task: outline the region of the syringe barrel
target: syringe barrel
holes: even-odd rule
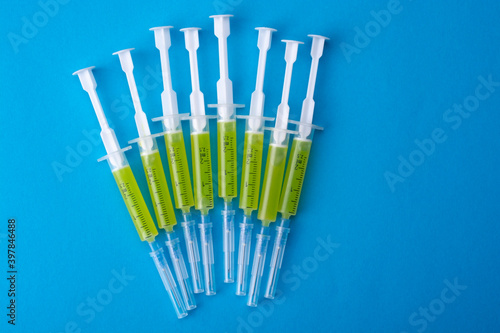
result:
[[[207,120],[203,132],[191,132],[191,139],[192,160],[193,172],[194,189],[195,203],[195,208],[200,211],[202,215],[207,215],[209,210],[214,207],[213,192],[213,185],[211,159],[210,135],[208,128],[208,122]],[[194,131],[193,126],[191,131]]]
[[[251,275],[247,305],[249,306],[256,307],[258,303],[259,294],[263,271],[265,263],[266,256],[268,244],[270,238],[269,233],[269,228],[263,226],[260,233],[256,236],[257,240],[255,249]]]
[[[305,174],[312,144],[312,134],[315,130],[311,130],[309,137],[310,139],[303,139],[299,137],[295,137],[292,142],[292,146],[288,164],[287,166],[279,203],[279,210],[283,217],[287,219],[294,215],[296,215],[301,192],[305,176]]]
[[[191,310],[197,307],[196,305],[189,276],[187,272],[185,264],[183,255],[179,243],[179,239],[174,231],[170,232],[167,232],[167,238],[166,245],[169,251],[170,257],[174,267],[175,272],[179,286],[181,294],[186,305],[187,310]]]
[[[139,138],[137,143],[138,143],[144,170],[148,182],[148,186],[156,217],[159,227],[164,229],[168,232],[173,230],[173,228],[177,223],[173,206],[159,151],[157,145],[156,138]]]
[[[270,269],[265,293],[265,297],[270,299],[274,299],[277,286],[282,263],[286,245],[288,234],[290,231],[289,224],[289,220],[282,218],[280,225],[276,227],[276,232],[272,255],[270,265]]]
[[[271,136],[271,142],[269,146],[266,165],[264,178],[260,200],[258,215],[258,219],[262,221],[263,225],[268,226],[270,222],[274,222],[277,216],[279,200],[285,170],[288,147],[288,132],[279,132],[285,136],[283,143],[283,145],[276,144],[273,140],[274,135]]]
[[[223,216],[223,242],[224,264],[224,283],[234,283],[234,218],[235,212],[232,208],[232,205],[230,201],[224,201],[224,208],[221,212]]]
[[[158,233],[158,232],[141,193],[138,185],[122,149],[108,155],[103,158],[107,160],[123,199],[132,220],[141,240],[144,241],[152,242]],[[115,163],[120,160],[119,164]]]
[[[193,284],[194,293],[202,293],[204,290],[203,284],[202,267],[200,258],[198,241],[196,231],[196,226],[195,221],[191,219],[191,214],[183,213],[184,221],[181,225],[183,229],[184,236],[188,257]]]
[[[189,212],[190,207],[194,206],[194,199],[186,151],[184,137],[182,130],[180,126],[174,131],[167,131],[164,135],[166,149],[169,165],[170,176],[172,185],[176,208],[180,209],[184,212]]]
[[[236,295],[245,296],[247,292],[248,286],[248,269],[250,257],[251,239],[253,226],[252,219],[251,215],[244,215],[242,223],[240,223],[240,235],[239,239],[238,260],[237,280],[236,291]]]
[[[178,318],[182,318],[188,315],[187,314],[186,307],[172,275],[171,271],[165,258],[163,249],[156,244],[156,242],[149,242],[152,252],[151,250],[150,255],[153,260],[163,282]]]
[[[237,196],[237,159],[236,120],[233,115],[232,119],[226,120],[218,119],[217,126],[217,138],[218,160],[218,196],[227,201]]]
[[[210,221],[209,215],[201,215],[201,220],[199,224],[201,239],[201,243],[203,263],[204,268],[205,290],[205,294],[210,296],[216,294],[214,263],[213,243],[212,234],[212,224]]]
[[[244,210],[246,215],[251,215],[252,211],[258,209],[258,203],[260,186],[263,148],[264,139],[263,126],[259,127],[257,132],[251,131],[249,127],[249,123],[253,119],[248,119],[246,123],[246,129],[244,141],[244,145],[242,163],[241,183],[240,194],[239,208]]]

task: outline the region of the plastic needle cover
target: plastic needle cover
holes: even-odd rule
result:
[[[261,280],[263,273],[268,244],[270,238],[269,233],[269,227],[262,226],[261,231],[257,236],[256,247],[255,246],[254,258],[252,268],[251,278],[249,288],[249,295],[247,303],[248,306],[256,307],[258,303],[259,292],[260,288]]]
[[[252,234],[253,224],[251,220],[251,216],[243,215],[243,221],[240,225],[240,232],[238,252],[238,265],[237,276],[236,295],[245,296],[247,292],[248,284],[248,269],[250,257],[251,238]]]
[[[176,233],[172,231],[173,232],[167,232],[167,238],[166,245],[169,251],[170,257],[173,264],[176,275],[177,280],[180,288],[180,291],[185,302],[187,310],[191,310],[196,308],[196,304],[193,293],[191,285],[189,276],[187,272],[184,259],[179,243],[179,239],[176,235]]]
[[[311,56],[312,60],[306,97],[303,102],[300,121],[297,123],[298,127],[298,135],[294,138],[281,194],[279,205],[279,210],[282,216],[280,225],[276,227],[276,234],[270,264],[270,269],[265,293],[264,297],[274,299],[275,295],[289,231],[289,218],[296,214],[297,209],[311,147],[314,129],[319,127],[312,125],[315,101],[313,99],[319,60],[322,55],[325,41],[329,38],[316,35],[308,35],[313,38],[311,50]]]
[[[187,316],[186,306],[185,305],[180,294],[166,260],[163,249],[155,242],[149,243],[151,250],[150,255],[155,263],[157,269],[159,273],[176,312],[177,316],[179,319]]]

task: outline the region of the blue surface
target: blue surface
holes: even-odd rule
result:
[[[120,1],[69,1],[46,16],[37,1],[4,3],[0,60],[4,69],[0,83],[3,110],[0,120],[2,183],[0,243],[1,248],[1,332],[163,332],[167,331],[244,332],[310,331],[327,332],[489,332],[500,331],[498,270],[499,238],[499,212],[500,85],[478,88],[482,79],[500,82],[499,44],[500,36],[500,4],[496,1],[403,1],[398,5],[391,1],[230,1]],[[318,74],[315,122],[327,129],[316,135],[297,217],[293,221],[279,288],[283,296],[256,309],[245,306],[246,299],[234,296],[234,285],[223,284],[220,210],[221,199],[213,211],[217,282],[217,296],[196,295],[198,307],[184,320],[177,320],[144,243],[140,243],[107,165],[95,161],[106,153],[100,141],[91,142],[84,133],[95,133],[99,126],[89,100],[73,71],[93,64],[102,104],[122,146],[137,136],[126,79],[113,52],[134,46],[135,77],[142,93],[142,104],[149,118],[161,116],[160,95],[162,88],[153,78],[159,73],[159,56],[150,27],[172,24],[171,70],[181,112],[189,112],[190,83],[187,51],[179,27],[201,26],[199,53],[201,84],[206,103],[216,103],[216,82],[218,78],[217,43],[210,14],[234,13],[229,40],[230,76],[234,84],[234,101],[247,104],[254,88],[257,59],[257,25],[277,28],[269,55],[265,81],[266,115],[273,117],[280,100],[284,68],[282,39],[304,40],[294,70],[290,97],[291,119],[298,119],[307,84],[309,65],[310,32],[329,36]],[[9,216],[17,219],[17,326],[6,325],[6,224]],[[140,185],[150,200],[136,147],[127,155]],[[459,113],[447,110],[463,102],[476,111]],[[119,288],[114,276],[123,271],[132,278]],[[335,243],[330,254],[316,249],[323,243],[318,238]],[[106,304],[92,311],[88,303],[97,297]],[[375,23],[374,12],[391,9],[391,16],[377,15],[382,24]],[[68,172],[57,175],[53,163],[65,164]],[[26,25],[34,19],[42,26],[35,31]],[[360,35],[357,29],[368,30],[368,37]],[[153,132],[161,131],[158,124],[151,124]],[[159,139],[165,164],[164,144]],[[422,151],[415,139],[426,145]],[[244,123],[238,123],[241,134]]]

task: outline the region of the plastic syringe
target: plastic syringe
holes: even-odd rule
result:
[[[227,38],[230,33],[230,28],[229,19],[233,15],[215,15],[209,17],[214,19],[214,33],[218,39],[220,79],[217,82],[217,104],[209,104],[208,107],[217,107],[217,139],[218,161],[218,194],[224,201],[224,207],[221,212],[223,219],[223,241],[224,263],[224,283],[230,283],[234,282],[234,218],[235,212],[232,208],[232,199],[237,196],[237,160],[236,155],[237,151],[236,132],[236,115],[235,108],[244,106],[245,105],[233,104],[233,89],[231,80],[229,79],[228,70]]]
[[[139,136],[139,138],[128,142],[138,144],[143,166],[147,180],[150,193],[158,225],[166,231],[167,239],[166,243],[174,268],[180,289],[188,310],[194,309],[196,305],[188,273],[187,272],[183,255],[180,247],[179,240],[174,228],[177,223],[159,151],[157,146],[156,139],[157,135],[151,135],[150,129],[146,115],[142,108],[133,73],[134,67],[130,52],[132,48],[112,53],[117,56],[118,54],[122,70],[125,72],[135,111],[134,117]]]
[[[287,40],[283,40],[286,44],[285,57],[286,65],[282,95],[281,102],[278,108],[275,126],[272,130],[271,138],[269,146],[263,184],[258,213],[258,219],[261,220],[262,226],[259,234],[257,234],[257,241],[255,249],[247,304],[249,306],[257,306],[260,287],[269,239],[269,225],[276,220],[280,193],[284,175],[288,146],[288,136],[291,131],[287,130],[288,123],[289,109],[288,103],[293,65],[297,57],[298,46],[303,42]]]
[[[289,219],[296,214],[311,148],[314,130],[321,128],[312,124],[315,103],[313,98],[318,67],[319,59],[322,55],[325,41],[327,37],[316,35],[309,35],[312,39],[311,55],[312,59],[306,97],[303,102],[301,114],[300,122],[296,122],[298,133],[293,139],[291,151],[281,194],[279,205],[279,211],[281,214],[280,224],[276,228],[276,233],[270,265],[270,270],[265,293],[265,297],[272,299],[274,298],[285,249],[287,239],[289,231]]]
[[[182,224],[193,283],[193,288],[195,293],[202,293],[204,290],[199,248],[195,222],[192,217],[190,208],[194,206],[194,200],[187,157],[181,121],[187,114],[179,114],[176,94],[172,87],[171,71],[168,51],[171,45],[170,30],[172,26],[164,26],[149,29],[154,32],[155,42],[155,46],[159,50],[164,90],[161,94],[161,100],[163,112],[163,116],[151,120],[156,121],[161,121],[163,126],[165,143],[168,159],[171,180],[174,196],[176,208],[182,210],[183,220]]]
[[[154,262],[176,312],[178,319],[187,316],[186,306],[173,277],[171,271],[164,255],[163,249],[155,240],[158,232],[144,200],[126,157],[124,152],[132,148],[130,146],[121,149],[113,129],[110,128],[106,118],[96,91],[96,82],[92,72],[93,67],[89,67],[75,72],[73,75],[78,75],[83,88],[89,95],[101,128],[100,134],[106,150],[107,155],[97,161],[107,160],[126,206],[138,233],[141,241],[147,241],[151,249],[150,255]]]
[[[205,295],[215,295],[216,291],[215,280],[212,229],[209,212],[214,207],[212,173],[210,141],[210,137],[208,121],[211,117],[205,115],[205,107],[204,96],[200,89],[198,70],[198,64],[196,52],[199,46],[198,28],[186,28],[180,30],[184,32],[185,38],[185,46],[189,53],[189,57],[191,78],[192,91],[190,97],[191,116],[190,117],[191,139],[192,161],[195,197],[195,209],[199,210],[201,214],[199,227],[200,231],[203,265],[204,267],[205,291]]]
[[[240,231],[238,253],[238,261],[236,295],[244,296],[247,292],[248,270],[253,225],[252,216],[252,212],[258,208],[261,175],[261,171],[264,137],[264,120],[273,120],[273,118],[263,118],[265,96],[263,92],[264,78],[267,54],[268,50],[270,49],[272,33],[277,30],[270,28],[256,28],[258,31],[258,40],[257,44],[259,51],[259,56],[255,89],[251,96],[250,111],[249,116],[238,116],[241,118],[247,118],[244,142],[239,208],[242,209],[244,214],[242,223],[240,223]]]

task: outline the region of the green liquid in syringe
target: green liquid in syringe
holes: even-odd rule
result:
[[[244,153],[242,163],[242,170],[240,196],[239,208],[244,210],[244,215],[251,215],[252,211],[257,209],[258,205],[259,191],[261,175],[261,170],[263,149],[264,133],[258,133],[246,132],[244,142]]]
[[[191,182],[185,147],[184,139],[182,131],[164,134],[165,140],[168,159],[169,159],[170,173],[176,208],[180,209],[184,212],[189,212],[190,207],[194,206],[194,202]]]
[[[173,226],[177,223],[166,179],[159,152],[157,150],[149,154],[141,156],[146,176],[148,179],[148,185],[154,206],[155,213],[159,227],[171,232]]]
[[[218,131],[218,138],[217,142],[218,152],[218,189],[219,197],[224,198],[224,200],[228,201],[237,196],[237,174],[236,151],[237,147],[236,140],[236,121],[227,121],[229,122],[220,121],[217,123]]]
[[[202,133],[198,134],[191,134],[192,161],[193,167],[193,174],[195,198],[195,208],[201,211],[202,214],[207,214],[209,210],[214,207],[213,192],[211,160],[210,141],[209,133]]]
[[[306,140],[294,139],[292,145],[289,161],[287,166],[285,180],[283,184],[279,206],[279,210],[284,219],[289,219],[291,215],[296,215],[298,205],[306,169],[311,147],[312,141]]]
[[[258,215],[258,219],[262,221],[263,226],[268,226],[270,222],[274,222],[276,219],[278,209],[279,199],[285,169],[287,150],[288,147],[284,146],[271,145],[269,147],[266,166],[264,179],[260,201]]]
[[[113,171],[113,175],[120,191],[133,222],[140,237],[141,241],[147,240],[149,242],[153,241],[158,232],[151,217],[131,169],[128,165],[126,167]]]

